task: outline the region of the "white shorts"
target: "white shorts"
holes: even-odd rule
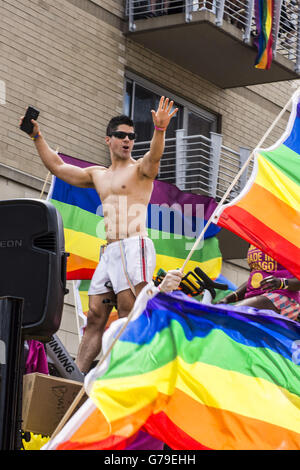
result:
[[[100,261],[94,273],[88,293],[90,295],[95,295],[105,293],[113,290],[115,294],[127,289],[134,289],[134,287],[142,282],[149,283],[152,279],[156,264],[156,255],[154,246],[152,240],[146,237],[135,236],[108,244],[100,258]]]

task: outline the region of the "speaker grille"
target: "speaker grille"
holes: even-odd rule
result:
[[[36,248],[48,251],[56,252],[56,235],[53,231],[48,233],[37,237],[33,240],[33,246]]]

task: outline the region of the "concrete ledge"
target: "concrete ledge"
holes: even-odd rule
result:
[[[239,269],[247,271],[249,273],[250,271],[249,266],[247,260],[248,259],[227,259],[226,262],[227,265],[230,265],[239,268]]]
[[[40,191],[44,188],[45,180],[44,180],[8,166],[0,162],[0,176],[1,176],[10,180],[18,183],[30,188]],[[51,175],[49,175],[47,183],[45,187],[45,193],[48,193],[50,187],[51,181]]]

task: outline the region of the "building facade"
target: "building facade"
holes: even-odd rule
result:
[[[197,50],[208,48],[211,34],[205,39],[201,26],[202,20],[198,22],[199,44],[195,35],[192,40],[197,47],[186,51],[190,62],[186,65],[160,53],[159,44],[153,49],[145,46],[146,38],[138,32],[151,29],[161,41],[166,41],[166,30],[174,28],[175,19],[183,42],[187,25],[184,11],[171,11],[166,15],[146,15],[141,19],[143,26],[130,29],[128,9],[132,7],[131,3],[119,0],[3,0],[0,6],[0,200],[23,197],[46,198],[51,177],[37,155],[33,142],[18,127],[19,120],[28,105],[33,105],[40,110],[39,122],[43,133],[50,146],[65,154],[98,164],[109,165],[109,156],[104,140],[107,121],[113,116],[125,112],[132,115],[136,122],[139,141],[148,142],[152,133],[150,109],[155,105],[160,94],[174,99],[180,110],[169,131],[168,138],[175,139],[177,131],[183,129],[186,135],[200,135],[211,141],[213,135],[222,135],[222,147],[240,156],[240,149],[253,150],[298,86],[297,72],[289,72],[289,59],[285,57],[275,65],[288,71],[286,75],[276,75],[266,84],[267,71],[261,71],[261,76],[239,86],[221,86],[208,79],[213,75],[206,74],[209,64]],[[74,313],[73,285],[67,296],[59,335],[69,353],[76,357],[79,342],[78,327]],[[236,254],[228,238],[220,245],[225,249],[223,273],[236,284],[244,281],[248,273],[243,256],[245,249],[244,244]],[[239,62],[216,60],[217,55],[210,58],[216,75],[238,74]],[[265,141],[265,147],[275,142],[284,130],[289,115],[288,111]],[[237,35],[236,41],[242,44],[241,32],[232,21],[221,26],[227,35]],[[254,52],[249,46],[249,77],[252,73]],[[166,168],[170,182],[176,183],[176,168],[173,172]],[[151,13],[151,0],[134,3],[144,4]],[[193,69],[193,63],[203,62],[203,69]],[[166,9],[170,2],[156,2]],[[194,3],[195,15],[202,6]],[[176,151],[174,151],[172,164],[176,166]],[[215,43],[220,54],[220,41]],[[184,189],[190,189],[185,181]]]

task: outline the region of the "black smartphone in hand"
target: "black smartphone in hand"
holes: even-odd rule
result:
[[[31,119],[32,119],[36,120],[38,117],[40,112],[35,108],[31,106],[29,106],[26,111],[25,115],[20,126],[20,129],[28,134],[31,134],[33,131],[33,124],[31,123]]]

